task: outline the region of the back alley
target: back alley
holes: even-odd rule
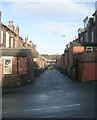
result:
[[[36,79],[35,80],[35,81],[24,86],[19,87],[15,88],[3,88],[3,105],[2,103],[3,111],[3,118],[48,118],[94,118],[95,116],[95,84],[91,82],[86,83],[82,83],[70,80],[68,77],[62,74],[58,71],[54,69],[50,70],[46,70],[43,74],[42,72],[41,76]]]

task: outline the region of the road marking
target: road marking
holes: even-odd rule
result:
[[[48,108],[44,108],[34,109],[24,110],[25,112],[34,111],[46,110],[51,109],[58,109],[62,108],[75,107],[81,105],[79,104],[75,104],[71,105],[61,106],[50,107]]]
[[[25,112],[36,111],[42,110],[42,108],[38,109],[34,109],[24,110]]]
[[[55,92],[64,92],[64,90],[54,90],[49,92],[52,92],[50,93]]]
[[[73,105],[60,106],[51,107],[45,108],[40,108],[32,109],[28,109],[21,111],[17,111],[7,112],[3,112],[3,114],[18,113],[22,112],[26,112],[37,111],[45,110],[43,111],[51,109],[57,109],[66,108],[73,107],[80,106],[80,104],[71,104]]]

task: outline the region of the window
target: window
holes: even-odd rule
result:
[[[84,22],[84,28],[86,28],[88,24],[88,17]]]
[[[85,43],[86,42],[88,42],[88,35],[86,31],[84,34]]]
[[[93,23],[95,23],[96,19],[94,15],[93,18]]]
[[[12,74],[12,58],[5,57],[4,60],[4,74]]]
[[[80,39],[81,41],[82,43],[83,41],[83,37],[82,35]]]
[[[92,42],[94,42],[94,33],[93,30],[91,34],[93,35],[91,35],[92,37]]]

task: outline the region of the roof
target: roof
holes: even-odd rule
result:
[[[85,42],[79,42],[81,43],[77,42],[72,42],[70,43],[74,46],[97,46],[97,43]]]
[[[3,27],[7,29],[9,31],[16,36],[18,35],[13,31],[7,27],[7,26],[2,23],[1,22],[1,27]],[[20,39],[23,40],[23,38],[19,36]]]
[[[25,57],[30,56],[34,58],[35,57],[37,57],[37,53],[32,53],[31,49],[23,49],[9,48],[1,48],[0,51],[0,53],[3,53],[0,55],[4,56],[8,56],[21,57]]]
[[[97,62],[97,52],[86,52],[82,53],[79,53],[75,54],[75,58],[77,58],[79,62]]]
[[[6,29],[10,31],[14,34],[17,35],[14,31],[10,30],[7,26],[2,23],[1,22],[1,27],[5,27]]]
[[[93,16],[88,16],[82,21],[85,22],[86,20],[90,20],[88,19],[93,18]]]

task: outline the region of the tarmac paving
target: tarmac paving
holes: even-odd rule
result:
[[[50,70],[47,70],[43,73],[42,73],[40,77],[36,78],[34,81],[23,86],[17,87],[13,87],[3,88],[2,93],[3,91],[2,98],[2,114],[3,118],[95,118],[96,114],[95,113],[95,82],[79,82],[70,80],[67,76],[54,69]]]

